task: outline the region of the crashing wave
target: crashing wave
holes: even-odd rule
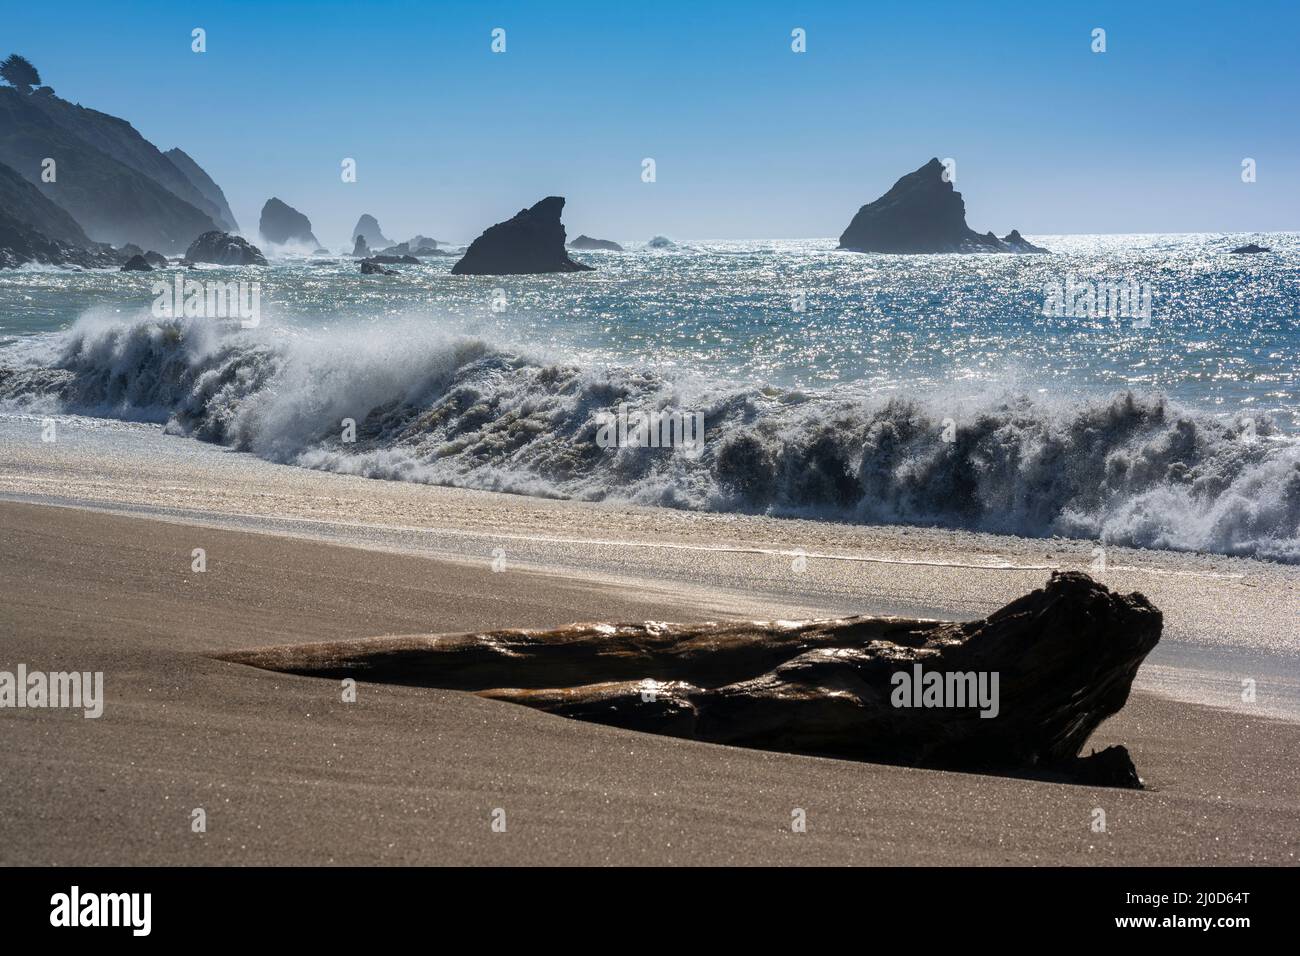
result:
[[[80,321],[43,360],[0,366],[0,400],[12,408],[56,405],[64,412],[156,422],[167,430],[257,454],[272,461],[363,476],[508,491],[536,495],[878,523],[932,525],[1031,536],[1064,535],[1122,545],[1200,551],[1300,562],[1300,447],[1265,418],[1229,421],[1179,408],[1160,396],[1127,393],[1071,405],[1014,395],[959,404],[944,398],[827,398],[669,377],[650,369],[549,363],[478,339],[407,331],[332,332],[328,338],[278,336],[199,321],[150,319],[131,323]],[[670,448],[600,447],[599,422],[621,404],[634,409],[702,412],[705,428],[703,452],[694,456]],[[346,418],[355,421],[355,440],[343,427]]]

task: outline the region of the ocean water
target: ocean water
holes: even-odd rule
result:
[[[278,462],[381,478],[673,507],[955,527],[1034,536],[1064,535],[1133,546],[1195,550],[1300,563],[1300,235],[1030,236],[1053,255],[881,256],[838,252],[833,241],[679,242],[677,249],[574,254],[597,272],[537,277],[451,277],[452,258],[430,259],[393,277],[360,277],[354,259],[284,260],[265,268],[202,269],[187,277],[260,282],[260,323],[255,329],[213,318],[158,318],[150,285],[174,275],[34,269],[0,272],[0,411],[80,414],[158,423],[179,440],[216,441]],[[698,455],[681,448],[601,447],[600,423],[621,404],[631,411],[669,410],[703,415],[704,441]],[[1133,288],[1139,293],[1122,315],[1111,309],[1051,308],[1061,289],[1086,283]],[[1274,248],[1270,255],[1232,256],[1226,250],[1251,240]],[[343,419],[356,421],[355,441],[344,440]]]

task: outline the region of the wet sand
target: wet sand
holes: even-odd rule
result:
[[[177,461],[113,459],[90,448],[25,451],[11,444],[0,475],[0,494],[152,512],[149,518],[45,504],[0,502],[0,668],[103,670],[107,700],[100,720],[60,710],[0,710],[0,862],[7,864],[443,863],[862,864],[1146,864],[1295,863],[1300,853],[1300,727],[1237,701],[1235,680],[1205,677],[1224,706],[1201,706],[1139,690],[1092,744],[1126,743],[1150,789],[1130,792],[747,751],[618,731],[454,692],[363,684],[346,704],[336,682],[282,675],[213,660],[209,654],[272,643],[600,620],[784,617],[845,602],[864,612],[946,603],[968,617],[1046,579],[1047,570],[992,568],[991,561],[1047,552],[1087,555],[1086,543],[966,539],[966,556],[988,569],[962,569],[937,531],[913,547],[895,531],[823,526],[821,544],[863,556],[876,541],[890,559],[935,558],[929,565],[818,559],[782,587],[788,555],[762,553],[765,533],[782,550],[798,546],[802,523],[756,522],[378,483],[278,468],[212,449],[231,469],[252,468],[258,482],[233,485],[201,457],[187,473]],[[1259,661],[1274,653],[1269,617],[1286,615],[1295,596],[1292,573],[1256,563],[1164,557],[1139,571],[1161,595],[1198,602],[1170,614],[1175,645]],[[1208,638],[1241,613],[1241,624],[1218,646]],[[207,572],[191,572],[192,550],[206,550]],[[207,833],[190,830],[195,807],[206,812]],[[492,541],[505,548],[504,571],[492,568]],[[795,808],[806,811],[807,833],[790,830]],[[438,553],[459,531],[460,555]],[[496,809],[505,810],[506,832],[490,827]],[[1097,808],[1106,813],[1106,832],[1093,831]],[[708,548],[664,549],[674,542]]]

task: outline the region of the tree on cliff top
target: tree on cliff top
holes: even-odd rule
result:
[[[40,84],[41,80],[38,71],[30,61],[18,54],[12,54],[0,64],[0,77],[24,93],[30,93],[32,87]]]

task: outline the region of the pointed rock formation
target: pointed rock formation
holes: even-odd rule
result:
[[[352,232],[354,242],[359,237],[363,237],[368,247],[374,249],[381,249],[394,244],[384,236],[375,217],[369,214],[362,214]]]
[[[153,271],[153,268],[143,255],[134,255],[121,267],[121,271],[125,272],[132,271],[137,271],[146,272]]]
[[[1055,775],[1095,784],[1140,787],[1136,771],[1122,746],[1081,758],[1080,751],[1101,722],[1124,707],[1137,669],[1161,637],[1162,615],[1142,594],[1118,595],[1080,572],[1053,573],[1047,584],[984,618],[964,624],[890,617],[853,617],[827,620],[688,624],[577,624],[549,630],[502,630],[483,633],[371,638],[248,650],[222,655],[222,659],[289,673],[464,690],[578,719],[721,744],[929,767]]]
[[[358,234],[355,238],[354,247],[351,254],[353,257],[364,258],[371,256],[371,250],[364,235]]]
[[[259,233],[266,242],[279,245],[292,244],[305,246],[311,249],[319,248],[320,244],[312,232],[310,220],[304,215],[274,196],[262,208],[259,224]]]
[[[521,211],[509,220],[491,226],[470,245],[465,254],[452,268],[452,273],[459,275],[504,275],[588,271],[592,268],[569,258],[565,248],[565,231],[560,219],[565,202],[563,197],[552,196],[541,200],[532,207]]]
[[[1014,230],[1002,241],[992,233],[978,234],[966,225],[963,197],[944,176],[944,165],[935,157],[922,167],[900,178],[883,197],[861,207],[840,239],[840,249],[865,252],[911,254],[965,252],[1048,252],[1027,242]]]

